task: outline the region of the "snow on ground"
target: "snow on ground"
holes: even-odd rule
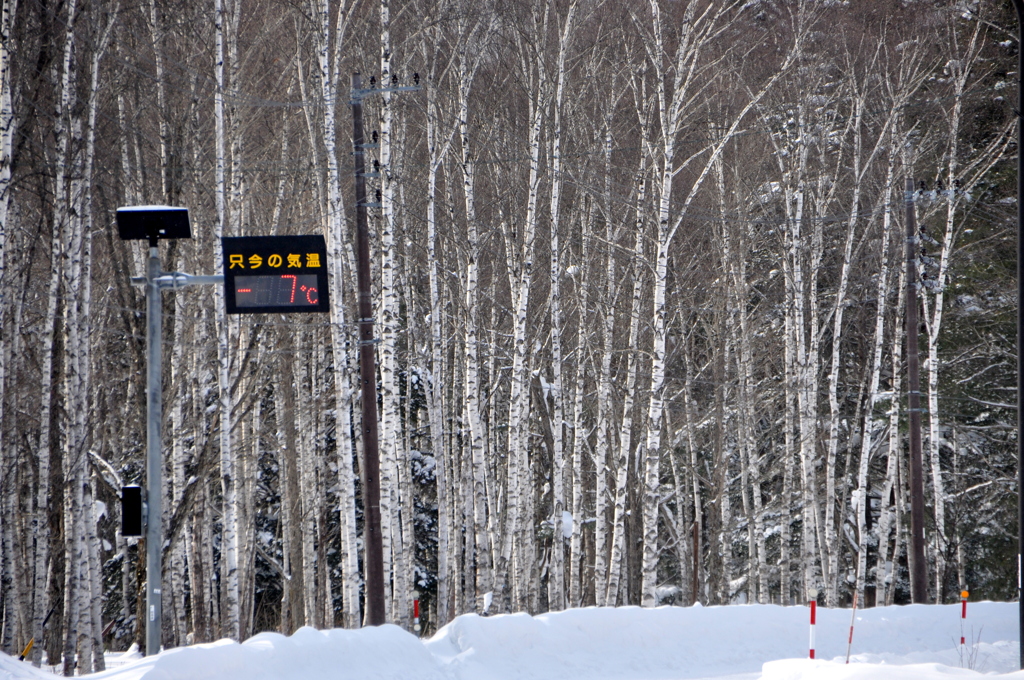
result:
[[[228,640],[170,650],[89,677],[98,680],[559,680],[684,680],[712,678],[720,680],[948,680],[983,677],[976,671],[1024,680],[1018,668],[1018,605],[1014,603],[970,603],[965,634],[970,644],[960,663],[960,605],[885,607],[857,611],[850,665],[844,664],[851,613],[850,609],[818,610],[817,660],[808,660],[808,608],[752,605],[722,607],[590,608],[540,615],[460,616],[429,640],[421,640],[394,625],[356,630],[302,628],[290,637],[263,632],[240,644]],[[52,680],[54,676],[0,653],[0,680]]]

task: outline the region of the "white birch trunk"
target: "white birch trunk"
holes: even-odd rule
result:
[[[80,539],[84,532],[81,509],[82,486],[77,478],[76,469],[70,465],[69,459],[65,458],[63,471],[67,481],[63,506],[65,530],[64,537],[65,562],[63,615],[64,619],[64,638],[62,652],[62,671],[64,676],[73,676],[78,668],[78,660],[87,656],[88,650],[82,648],[80,636],[82,632],[81,609],[82,599],[79,592],[82,582],[80,569],[86,557],[81,550]]]
[[[591,202],[588,215],[584,218],[580,273],[573,278],[577,293],[577,302],[579,309],[575,355],[575,378],[572,396],[573,405],[572,496],[572,523],[569,558],[570,559],[568,604],[570,608],[581,607],[583,603],[583,570],[584,562],[583,539],[584,493],[583,465],[587,441],[586,424],[584,420],[584,395],[586,387],[586,353],[588,328],[583,310],[587,309],[587,292],[590,287],[590,259],[586,255],[595,242],[594,231],[595,205]]]
[[[802,231],[805,199],[804,178],[808,146],[801,142],[799,152],[798,187],[792,199],[787,195],[787,209],[795,202],[794,214],[789,219],[789,252],[787,257],[792,278],[790,285],[790,305],[793,321],[791,330],[794,336],[794,387],[796,406],[795,421],[799,434],[797,442],[802,466],[802,541],[801,562],[803,594],[806,601],[810,599],[809,591],[816,587],[814,564],[816,511],[816,490],[817,484],[813,470],[816,455],[814,443],[815,428],[813,402],[816,396],[812,391],[809,395],[805,320],[806,294],[803,274],[804,240]],[[804,128],[802,112],[800,128]]]
[[[308,360],[297,353],[292,358],[296,389],[294,410],[296,414],[297,436],[298,479],[299,495],[297,501],[298,515],[296,519],[301,529],[301,547],[303,603],[305,626],[322,627],[321,607],[317,596],[317,573],[318,567],[315,550],[317,541],[317,508],[322,507],[318,504],[317,465],[314,459],[315,429],[309,405],[314,402],[308,369],[310,368]],[[308,334],[299,334],[299,340],[308,342]]]
[[[551,267],[550,298],[553,400],[552,437],[553,441],[552,460],[552,515],[553,531],[551,564],[549,568],[548,595],[549,609],[556,611],[565,608],[564,565],[564,542],[562,524],[562,514],[564,510],[564,448],[563,425],[565,421],[564,389],[562,375],[562,322],[560,300],[561,260],[558,235],[560,216],[560,203],[562,183],[561,117],[566,77],[565,61],[578,3],[574,0],[570,5],[561,36],[556,69],[557,81],[552,109],[552,145],[551,164],[550,235]]]
[[[339,512],[342,555],[343,622],[346,627],[357,627],[362,619],[359,598],[361,579],[358,564],[358,543],[356,525],[354,464],[356,452],[351,436],[353,392],[350,373],[352,361],[348,345],[350,335],[346,330],[344,298],[346,235],[344,205],[341,192],[341,180],[338,156],[335,107],[328,104],[337,101],[341,50],[351,10],[344,0],[338,7],[334,35],[334,58],[332,63],[330,50],[331,38],[330,21],[331,7],[328,0],[318,0],[314,6],[319,22],[316,34],[323,117],[323,141],[326,151],[328,203],[326,236],[328,245],[332,358],[335,369],[335,410],[338,454]]]
[[[863,146],[861,121],[866,97],[855,94],[856,99],[853,120],[853,187],[849,220],[840,274],[834,305],[830,372],[828,382],[830,415],[828,444],[825,468],[826,486],[825,509],[825,549],[829,562],[827,571],[830,576],[825,583],[826,606],[835,607],[838,603],[838,573],[839,555],[835,515],[836,501],[836,485],[835,465],[839,439],[839,429],[841,418],[838,394],[844,313],[847,305],[846,301],[852,253],[859,217],[863,172],[862,150]]]
[[[529,586],[529,571],[533,563],[531,551],[533,543],[527,539],[532,530],[529,475],[527,426],[530,414],[529,368],[527,358],[527,338],[529,292],[531,287],[537,225],[541,164],[541,139],[545,108],[542,95],[534,91],[531,95],[530,107],[528,196],[521,241],[510,232],[516,227],[503,223],[509,259],[509,274],[513,305],[512,354],[513,358],[509,399],[510,411],[509,415],[507,491],[508,497],[505,536],[502,558],[511,568],[512,602],[514,609],[521,611],[527,608],[526,590]]]
[[[715,465],[712,504],[718,508],[719,518],[715,540],[717,546],[721,569],[718,575],[719,580],[717,597],[720,604],[731,604],[734,593],[732,589],[733,576],[731,471],[733,458],[732,416],[726,410],[728,386],[726,379],[726,368],[732,348],[731,337],[719,329],[715,329],[722,339],[723,348],[712,360],[716,364],[714,379],[716,385],[714,401],[715,425],[714,443]]]
[[[217,343],[220,422],[220,474],[223,499],[223,529],[222,546],[223,562],[221,573],[225,611],[222,623],[225,635],[233,639],[238,640],[240,619],[237,553],[238,539],[235,463],[231,440],[233,401],[229,376],[230,354],[230,335],[229,322],[222,305],[215,305],[218,339]],[[226,235],[227,220],[225,164],[226,158],[224,96],[225,89],[224,22],[223,0],[215,0],[215,75],[216,79],[215,104],[216,151],[215,156],[215,195],[217,216],[215,246],[215,261],[220,262],[223,258],[220,238]]]
[[[53,353],[55,341],[58,296],[61,288],[61,261],[63,257],[64,221],[67,217],[64,169],[69,161],[67,146],[70,140],[70,132],[64,116],[70,110],[72,74],[71,54],[74,38],[74,22],[68,20],[63,53],[61,86],[55,121],[55,136],[59,144],[58,153],[60,160],[55,178],[55,199],[47,309],[41,349],[42,362],[41,381],[40,431],[36,454],[38,467],[36,507],[32,522],[32,534],[36,541],[33,595],[33,639],[42,640],[42,624],[49,607],[46,579],[50,558],[49,551],[50,535],[48,518],[50,501],[50,464],[52,437],[51,424],[54,383],[53,368]],[[33,664],[39,666],[42,650],[41,644],[33,650]],[[68,17],[73,17],[76,4],[75,0],[70,0]]]
[[[92,672],[102,672],[105,668],[104,647],[102,637],[102,609],[104,601],[102,570],[100,558],[100,541],[95,508],[93,485],[87,481],[84,485],[85,498],[84,509],[86,514],[87,540],[88,591],[86,595],[90,603],[89,614],[91,621],[91,644],[93,651],[90,667]]]
[[[675,71],[671,92],[662,63],[662,55],[668,54],[662,34],[662,18],[657,0],[650,0],[654,41],[656,84],[661,127],[660,174],[656,187],[658,206],[657,251],[654,267],[654,284],[652,310],[653,330],[650,400],[645,426],[646,435],[642,500],[643,531],[642,605],[649,608],[656,605],[658,546],[658,490],[660,474],[660,447],[665,361],[668,250],[671,240],[670,214],[672,197],[676,137],[680,128],[687,81],[696,60],[689,50],[694,48],[692,32],[696,5],[688,5],[682,20],[682,35],[674,57]]]
[[[659,222],[652,309],[653,333],[651,375],[651,395],[645,426],[646,431],[643,502],[643,527],[642,606],[654,606],[656,602],[658,551],[658,520],[662,415],[664,408],[665,357],[667,316],[666,311],[669,251],[674,235],[686,217],[688,209],[723,150],[751,109],[757,105],[782,75],[788,72],[800,47],[799,35],[778,70],[748,101],[732,120],[721,138],[710,149],[703,166],[698,170],[685,198],[677,206],[672,199],[673,179],[681,169],[674,166],[676,138],[683,128],[683,115],[694,76],[701,64],[699,59],[705,47],[713,41],[724,8],[711,6],[698,16],[695,5],[687,5],[680,23],[681,34],[676,49],[671,87],[661,59],[668,53],[662,34],[662,20],[657,0],[651,0],[653,38],[648,50],[655,73],[661,136],[659,152],[658,215]]]
[[[807,600],[810,589],[817,588],[816,559],[819,550],[825,550],[823,533],[819,516],[818,486],[816,473],[817,391],[818,343],[817,295],[814,284],[817,276],[815,265],[820,258],[819,240],[813,231],[810,239],[803,233],[808,189],[807,170],[809,147],[805,134],[807,123],[803,104],[798,104],[797,168],[794,188],[791,183],[792,171],[782,171],[787,179],[785,193],[788,232],[787,237],[788,252],[786,256],[788,298],[787,305],[792,341],[793,396],[795,404],[792,421],[798,432],[796,443],[801,460],[802,516],[801,563],[803,596]],[[810,273],[810,283],[804,277],[805,267]]]
[[[407,575],[402,568],[404,550],[398,520],[399,509],[397,505],[398,467],[400,436],[397,383],[396,335],[398,331],[396,279],[395,232],[395,203],[396,181],[392,164],[393,109],[391,105],[392,93],[386,91],[381,94],[379,129],[381,200],[380,249],[380,301],[378,320],[380,332],[379,365],[381,385],[381,422],[380,500],[381,528],[384,558],[384,577],[385,589],[391,588],[386,599],[386,620],[398,623],[402,614],[407,611]],[[379,5],[380,27],[380,61],[381,87],[391,87],[391,50],[389,1],[381,0]]]
[[[114,7],[99,39],[94,46],[90,68],[91,78],[87,106],[86,137],[83,164],[83,182],[79,211],[82,234],[82,262],[78,286],[80,300],[78,324],[81,332],[79,367],[81,373],[75,418],[80,436],[78,454],[83,460],[83,480],[85,499],[88,559],[89,591],[92,646],[94,651],[91,668],[94,673],[105,670],[102,635],[103,576],[100,560],[99,532],[93,506],[93,486],[88,480],[88,457],[84,454],[88,441],[88,401],[92,388],[92,372],[90,346],[91,334],[91,290],[93,214],[92,209],[92,194],[100,63],[107,48],[119,7],[118,2]]]
[[[891,343],[892,379],[889,389],[887,465],[881,496],[880,513],[877,530],[878,552],[875,580],[876,601],[888,605],[890,588],[893,581],[894,567],[898,554],[898,541],[895,546],[891,558],[888,551],[895,515],[894,503],[889,502],[894,492],[898,495],[898,460],[901,454],[899,424],[900,385],[901,375],[899,368],[901,361],[903,324],[897,320],[902,318],[905,297],[905,268],[896,268],[901,272],[897,286],[898,294],[895,309]],[[892,142],[884,197],[889,197],[884,206],[882,230],[884,235],[893,228],[892,223],[896,144]],[[889,276],[883,269],[882,275]],[[891,133],[891,140],[897,137]]]
[[[643,205],[645,181],[641,178],[638,193],[637,223],[633,259],[633,301],[631,306],[629,338],[627,342],[626,383],[623,399],[623,416],[618,429],[618,449],[614,462],[615,480],[615,498],[611,526],[611,559],[608,565],[608,579],[603,604],[615,606],[626,555],[626,496],[630,470],[629,462],[633,439],[633,404],[636,399],[637,369],[637,340],[640,333],[641,293],[643,286],[642,272],[643,260],[643,210],[638,207]]]
[[[171,384],[176,393],[172,392],[172,405],[167,427],[171,442],[170,448],[171,458],[171,501],[167,514],[171,516],[182,501],[185,482],[186,453],[183,446],[186,439],[183,406],[187,392],[182,369],[187,367],[182,352],[186,314],[183,294],[174,294],[173,344],[171,362]],[[185,541],[181,541],[172,547],[168,572],[173,638],[176,646],[181,644],[187,634],[185,601],[186,561]]]
[[[406,393],[401,405],[401,420],[405,425],[401,433],[399,493],[401,528],[403,544],[402,563],[407,577],[405,607],[400,613],[400,618],[407,630],[413,631],[413,593],[418,587],[414,562],[416,543],[414,517],[416,502],[416,494],[413,483],[411,457],[413,410],[413,399],[416,351],[419,341],[418,311],[409,280],[409,274],[399,283],[407,316],[406,336],[410,359],[406,366]],[[404,261],[406,265],[405,272],[412,272],[411,239],[406,238],[405,242]],[[399,204],[407,205],[404,186],[399,186]],[[403,138],[406,132],[403,125]]]
[[[733,303],[736,311],[738,336],[735,340],[737,351],[739,422],[739,434],[747,478],[744,485],[752,497],[751,507],[748,515],[750,567],[752,571],[756,568],[756,590],[753,576],[749,577],[750,601],[764,604],[768,602],[769,580],[759,457],[753,431],[752,415],[755,411],[751,383],[753,379],[753,360],[750,342],[751,334],[746,306],[749,295],[746,267],[746,254],[745,238],[741,236],[739,242],[739,252],[733,261]],[[740,225],[742,231],[746,226]]]
[[[305,590],[305,565],[303,561],[303,520],[299,457],[300,453],[295,418],[296,394],[294,384],[294,367],[290,360],[294,345],[289,331],[285,329],[280,347],[286,355],[279,365],[279,378],[274,388],[278,441],[278,463],[281,474],[281,499],[282,547],[284,578],[281,608],[281,625],[283,633],[290,634],[307,623],[305,616],[307,610],[304,604]]]
[[[117,95],[119,133],[120,145],[121,185],[124,199],[127,205],[138,205],[142,203],[141,192],[137,175],[133,168],[130,140],[131,136],[129,122],[127,118],[124,94],[119,91]],[[131,272],[133,276],[142,276],[145,272],[145,253],[142,248],[127,248],[132,266]]]
[[[882,434],[885,424],[881,417],[876,417],[875,408],[881,397],[879,387],[883,356],[885,319],[887,308],[890,272],[889,267],[889,250],[890,222],[889,201],[885,201],[886,207],[882,225],[881,262],[876,291],[877,305],[876,309],[874,342],[865,413],[857,478],[857,489],[851,508],[857,520],[858,541],[857,566],[855,589],[858,597],[863,603],[867,574],[867,556],[870,540],[867,527],[868,514],[870,510],[868,502],[868,470],[874,442]],[[888,544],[888,527],[884,527],[886,531],[883,545],[881,532],[879,535],[877,569],[884,563],[884,545]],[[893,163],[894,159],[891,153],[884,197],[892,197]],[[887,503],[887,497],[882,500]]]
[[[934,284],[931,314],[924,313],[927,336],[927,351],[925,360],[928,388],[928,456],[933,490],[932,499],[935,522],[933,533],[935,542],[933,547],[935,564],[936,602],[942,604],[945,592],[945,553],[948,541],[945,521],[945,507],[946,495],[940,461],[940,454],[943,441],[940,425],[938,385],[941,363],[938,346],[944,308],[945,288],[950,256],[954,247],[956,209],[959,202],[954,188],[959,182],[958,171],[959,132],[963,108],[963,98],[971,68],[966,67],[967,61],[975,57],[974,48],[982,25],[978,22],[968,47],[965,61],[951,61],[954,71],[953,106],[949,122],[946,174],[948,186],[945,220],[938,272]],[[925,311],[928,304],[925,298]]]
[[[642,309],[644,224],[643,211],[637,210],[632,275],[632,301],[626,353],[627,357],[626,377],[623,398],[623,407],[618,439],[618,448],[614,469],[616,477],[612,531],[611,556],[604,605],[616,606],[626,549],[625,524],[630,451],[632,447],[633,416],[638,368],[638,338]],[[637,206],[643,206],[646,182],[641,178],[638,190]],[[639,448],[636,455],[640,455]]]
[[[489,462],[484,468],[486,489],[489,506],[493,508],[493,512],[489,512],[487,528],[491,547],[491,565],[499,564],[500,556],[499,552],[503,541],[500,533],[506,498],[498,481],[501,464],[498,459],[500,448],[497,427],[487,427],[487,454],[485,460]],[[490,318],[489,351],[486,356],[485,368],[489,386],[487,404],[488,423],[498,423],[499,371],[503,369],[498,363],[496,349],[498,345],[497,316],[498,310],[496,305],[491,305]],[[492,281],[490,299],[494,299],[498,280],[496,276]]]
[[[162,32],[155,0],[149,0],[148,12],[149,10],[150,37],[154,60],[159,138],[160,184],[160,202],[164,204],[171,204],[171,189],[169,181],[168,154],[168,140],[169,136],[167,120],[168,113],[166,91],[163,48],[162,43]]]
[[[608,530],[607,525],[609,456],[611,448],[609,433],[611,422],[612,359],[614,347],[615,306],[613,302],[616,296],[617,287],[614,251],[609,249],[606,259],[605,286],[605,296],[606,303],[603,316],[601,359],[597,399],[596,439],[594,449],[595,483],[595,553],[593,575],[595,587],[595,602],[597,606],[605,606],[608,565]],[[609,219],[610,213],[606,212],[606,241],[612,242],[612,227]]]
[[[437,101],[435,72],[427,81],[427,106],[426,135],[429,158],[427,178],[427,197],[426,216],[428,257],[429,261],[430,343],[429,384],[425,387],[431,442],[431,450],[435,463],[435,478],[438,519],[437,527],[438,537],[437,599],[435,612],[436,622],[439,627],[447,624],[450,619],[449,598],[449,546],[451,542],[451,516],[448,505],[449,487],[447,457],[445,450],[444,403],[444,347],[441,319],[442,313],[441,282],[436,211],[437,193],[437,176],[449,148],[450,134],[439,149],[437,129],[441,111]]]
[[[568,608],[582,607],[582,572],[584,556],[582,542],[583,535],[584,493],[583,465],[585,453],[586,437],[583,400],[586,387],[586,363],[584,355],[584,337],[585,327],[582,318],[579,323],[576,352],[575,380],[572,395],[573,400],[572,501],[571,511],[572,521],[569,557],[570,562],[569,577]]]
[[[17,11],[17,0],[3,3],[0,16],[0,434],[5,430],[6,379],[14,333],[10,329],[18,326],[6,325],[8,297],[4,292],[12,287],[7,270],[7,254],[13,241],[10,237],[9,218],[11,214],[11,191],[13,139],[16,131],[17,120],[13,112],[11,61],[11,39]],[[16,462],[13,446],[2,445],[0,449],[0,493],[5,499],[0,509],[0,548],[4,552],[0,559],[0,596],[4,601],[4,609],[0,614],[3,619],[3,629],[0,635],[0,649],[13,652],[12,641],[24,639],[29,633],[24,616],[24,607],[28,593],[24,583],[15,584],[15,538],[17,530],[14,526],[16,495],[14,491]]]
[[[481,252],[476,214],[475,180],[476,174],[469,129],[469,96],[477,64],[468,62],[465,54],[467,45],[463,43],[459,65],[458,116],[464,206],[466,218],[468,250],[464,276],[465,314],[463,322],[464,332],[465,378],[466,382],[465,405],[469,438],[469,448],[473,470],[472,488],[474,513],[473,518],[474,556],[476,593],[474,605],[478,613],[486,613],[485,598],[493,589],[493,568],[487,530],[488,512],[485,487],[485,447],[484,428],[481,418],[481,382],[479,372],[478,304],[479,268]]]
[[[688,351],[683,390],[686,441],[689,454],[690,474],[694,520],[693,539],[690,553],[694,555],[694,573],[692,577],[697,586],[696,592],[692,593],[694,604],[707,602],[707,592],[706,573],[703,569],[702,538],[704,532],[703,511],[701,504],[698,452],[694,434],[695,420],[692,401],[693,361]]]

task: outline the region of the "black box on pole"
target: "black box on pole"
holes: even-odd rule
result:
[[[187,208],[171,206],[125,206],[117,209],[116,216],[119,238],[123,240],[149,240],[154,241],[158,240],[191,238],[189,213]]]
[[[134,485],[121,487],[121,515],[122,523],[121,532],[123,537],[138,537],[143,535],[143,491],[141,487]]]

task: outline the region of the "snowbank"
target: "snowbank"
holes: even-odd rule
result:
[[[460,616],[425,644],[435,657],[444,662],[457,680],[505,680],[513,677],[534,680],[562,680],[569,678],[650,680],[663,678],[686,679],[757,673],[767,661],[806,658],[808,651],[808,608],[740,604],[726,607],[690,608],[666,607],[650,610],[633,607],[580,609],[532,617],[522,614],[483,619],[476,616]],[[917,606],[885,607],[857,611],[851,663],[894,664],[938,663],[959,667],[960,606]],[[967,636],[981,637],[974,666],[984,671],[1008,672],[1018,669],[1018,612],[1016,603],[970,603]],[[816,657],[845,661],[851,610],[818,608]],[[819,672],[797,665],[794,678],[831,677],[822,665]],[[763,678],[785,678],[789,670],[774,669]],[[882,677],[877,674],[851,677]]]
[[[862,663],[856,663],[851,659],[850,665],[845,665],[844,661],[828,661],[802,659],[767,662],[764,666],[760,680],[945,680],[990,678],[995,676],[982,674],[974,670],[943,665],[935,663],[897,666]],[[1008,679],[1024,680],[1024,671],[1019,671],[997,677]]]
[[[484,618],[474,615],[461,616],[428,640],[421,640],[395,626],[362,629],[317,631],[306,627],[289,637],[263,632],[241,644],[227,641],[176,649],[89,677],[99,680],[378,680],[683,680],[701,678],[784,680],[853,680],[885,678],[896,680],[943,680],[981,676],[978,672],[959,668],[960,609],[958,605],[887,607],[858,611],[850,665],[844,665],[851,610],[818,610],[817,660],[807,660],[808,610],[804,607],[744,605],[727,607],[589,608],[535,616],[520,614]],[[972,648],[974,669],[1005,674],[1018,669],[1017,603],[971,603],[966,636],[980,642]],[[0,680],[40,680],[54,677],[0,653]],[[1024,672],[1005,676],[1024,680]]]

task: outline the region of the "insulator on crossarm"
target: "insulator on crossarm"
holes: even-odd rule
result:
[[[414,72],[413,77],[413,79],[414,85],[418,86],[419,84],[420,77],[418,73],[419,72]]]

